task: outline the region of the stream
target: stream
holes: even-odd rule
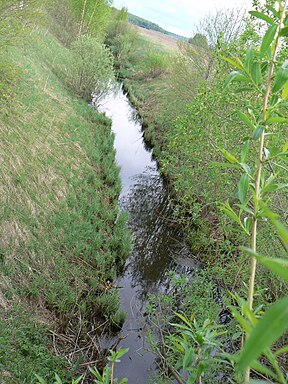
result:
[[[126,95],[125,96],[120,88],[117,93],[108,97],[100,110],[112,119],[112,129],[115,135],[116,160],[121,169],[120,174],[122,185],[122,190],[119,200],[120,209],[127,211],[129,216],[129,226],[132,232],[133,244],[133,249],[126,262],[123,273],[116,282],[120,289],[121,310],[124,310],[127,314],[121,333],[122,340],[119,347],[124,348],[129,348],[129,352],[121,358],[121,363],[116,365],[116,376],[119,380],[126,376],[131,384],[145,384],[149,382],[153,383],[152,375],[157,369],[154,355],[150,351],[145,339],[145,334],[149,326],[145,316],[145,307],[148,294],[164,293],[169,285],[168,271],[172,270],[189,273],[195,269],[195,265],[181,234],[172,221],[172,209],[169,199],[168,189],[158,171],[156,162],[152,155],[152,151],[143,140],[142,126],[136,111],[131,105]]]

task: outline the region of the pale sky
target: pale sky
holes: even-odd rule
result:
[[[114,0],[114,6],[120,8],[124,6],[128,8],[129,12],[153,22],[157,23],[161,27],[167,30],[184,36],[191,37],[194,31],[194,25],[209,12],[213,12],[213,10],[237,7],[243,6],[249,10],[251,9],[252,0],[188,0],[118,0]]]

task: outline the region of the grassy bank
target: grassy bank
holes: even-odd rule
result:
[[[75,58],[72,53],[47,32],[38,31],[27,45],[7,49],[2,56],[1,77],[1,161],[0,179],[1,193],[0,229],[1,233],[0,334],[0,378],[6,383],[35,383],[34,372],[51,381],[55,371],[67,378],[73,374],[73,370],[86,370],[86,361],[94,361],[99,358],[99,350],[95,341],[102,331],[117,327],[123,320],[124,315],[118,312],[118,294],[112,283],[130,248],[129,234],[126,229],[125,218],[118,213],[117,201],[120,190],[119,170],[115,163],[114,138],[110,129],[110,121],[74,95],[67,85],[67,75]]]

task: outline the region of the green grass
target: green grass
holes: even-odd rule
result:
[[[76,98],[66,86],[66,74],[73,59],[73,55],[48,33],[38,32],[37,36],[23,47],[10,48],[5,54],[6,66],[0,69],[6,73],[4,81],[0,111],[1,125],[0,141],[1,155],[0,184],[1,277],[0,290],[4,308],[1,316],[0,333],[6,337],[0,347],[1,365],[6,375],[6,382],[32,383],[32,369],[44,378],[52,377],[55,370],[63,363],[51,353],[52,338],[48,337],[47,328],[39,326],[38,316],[46,324],[46,317],[53,318],[47,327],[58,333],[67,334],[76,341],[79,330],[79,345],[85,345],[87,332],[108,320],[113,328],[115,321],[123,322],[123,315],[118,310],[118,294],[111,284],[130,249],[130,236],[124,216],[118,217],[118,197],[121,187],[118,168],[115,163],[114,138],[111,132],[109,119],[95,111],[83,101]],[[13,340],[23,337],[33,361],[34,347],[39,356],[32,365],[21,363],[21,352],[15,347]],[[60,344],[59,338],[56,342],[60,352],[68,353],[72,346]],[[24,315],[20,317],[16,305],[20,302]],[[30,337],[31,329],[36,329],[35,339]],[[77,356],[82,362],[84,357]]]

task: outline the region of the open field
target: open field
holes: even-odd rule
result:
[[[156,31],[150,30],[140,27],[136,26],[138,27],[136,27],[140,34],[149,38],[150,39],[155,43],[160,44],[172,51],[176,51],[180,48],[178,46],[179,42],[178,40],[170,36],[161,33]]]

